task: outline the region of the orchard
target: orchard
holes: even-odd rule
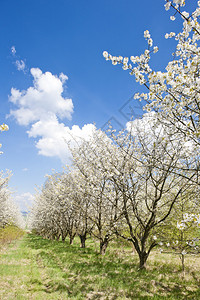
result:
[[[159,50],[159,46],[155,46],[149,29],[144,31],[144,38],[147,42],[147,46],[143,53],[129,57],[111,54],[104,50],[103,57],[114,66],[120,65],[139,84],[143,91],[135,93],[134,100],[144,103],[144,115],[140,118],[132,119],[126,123],[125,128],[118,132],[111,124],[106,132],[94,126],[90,137],[86,139],[73,136],[73,143],[66,143],[66,147],[70,153],[71,164],[64,165],[62,172],[54,172],[46,176],[46,181],[35,193],[34,202],[29,214],[27,226],[35,236],[42,237],[42,241],[50,240],[52,243],[57,242],[69,249],[78,241],[82,250],[87,252],[87,248],[93,241],[100,262],[108,255],[111,243],[120,243],[124,249],[120,255],[124,255],[127,245],[133,249],[134,254],[137,258],[137,271],[139,275],[148,271],[148,263],[153,253],[176,255],[180,258],[181,271],[184,278],[188,257],[199,257],[200,253],[200,71],[200,1],[197,1],[197,8],[191,13],[184,11],[185,0],[166,0],[164,4],[165,11],[172,13],[170,19],[175,23],[178,18],[182,20],[182,31],[178,33],[172,32],[165,33],[165,39],[174,39],[176,43],[176,48],[172,55],[173,59],[169,61],[164,71],[155,71],[151,64],[151,57],[156,55]],[[22,218],[18,209],[12,201],[12,196],[7,185],[11,174],[1,172],[0,177],[0,229],[10,225],[14,225],[20,228],[24,226]],[[1,131],[7,130],[8,126],[4,124],[0,126]]]

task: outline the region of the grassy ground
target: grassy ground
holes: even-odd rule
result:
[[[53,299],[159,299],[200,299],[200,258],[194,257],[186,257],[186,273],[184,279],[181,272],[181,264],[178,256],[167,254],[162,254],[155,252],[149,258],[147,270],[138,272],[138,264],[137,257],[132,251],[131,247],[122,248],[117,244],[113,244],[108,250],[107,254],[102,258],[98,253],[98,245],[91,241],[87,241],[87,249],[80,249],[78,240],[71,246],[67,243],[45,240],[40,237],[31,234],[27,234],[20,240],[14,242],[4,249],[1,249],[0,268],[0,299]]]

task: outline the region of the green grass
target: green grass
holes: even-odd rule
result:
[[[163,254],[153,252],[148,261],[147,271],[138,271],[138,261],[137,257],[129,246],[121,247],[120,243],[113,243],[103,257],[98,254],[98,244],[91,240],[87,240],[87,248],[82,250],[79,246],[79,239],[75,240],[73,245],[59,241],[50,241],[34,235],[28,234],[21,240],[13,242],[6,250],[2,251],[0,262],[1,262],[0,271],[0,299],[113,299],[200,299],[200,257],[186,257],[186,273],[184,279],[181,272],[181,263],[177,255]]]

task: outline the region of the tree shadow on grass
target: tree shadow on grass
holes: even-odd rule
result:
[[[72,290],[71,292],[70,289],[68,285],[64,283],[59,283],[61,282],[55,280],[53,281],[49,281],[42,290],[46,292],[47,293],[51,293],[49,294],[56,292],[60,292],[67,293],[67,295],[68,295],[72,294]]]
[[[109,254],[102,257],[91,246],[85,249],[81,249],[78,244],[70,245],[66,242],[46,240],[35,235],[29,234],[26,239],[27,245],[33,249],[40,250],[38,255],[45,265],[53,270],[52,273],[56,274],[57,270],[60,271],[60,281],[52,279],[45,289],[49,293],[57,291],[63,292],[64,290],[70,296],[77,297],[82,293],[85,297],[90,291],[103,292],[106,294],[112,293],[114,297],[127,297],[133,299],[200,299],[200,293],[199,289],[190,292],[187,288],[187,283],[177,279],[179,275],[174,272],[174,265],[170,264],[155,264],[148,270],[138,272],[138,268],[137,261],[131,256],[125,259],[120,259],[120,264],[117,255],[112,255],[112,250]],[[165,280],[164,274],[168,274],[168,280]],[[172,273],[177,278],[174,283]],[[160,273],[164,276],[159,277]]]
[[[138,272],[138,269],[136,265],[131,265],[128,263],[121,263],[120,265],[114,262],[109,262],[109,263],[97,261],[93,262],[85,264],[86,263],[74,262],[70,268],[80,277],[82,282],[89,287],[94,286],[97,280],[99,283],[99,290],[115,292],[116,295],[120,295],[122,290],[124,296],[130,299],[149,299],[156,296],[158,300],[159,299],[169,299],[170,295],[173,295],[171,299],[185,299],[185,296],[183,292],[183,287],[176,284],[170,283],[164,284],[158,281],[158,276],[157,272],[152,273],[150,274],[146,271]],[[152,282],[154,286],[152,290]],[[146,295],[143,294],[148,294],[148,298]]]
[[[68,252],[72,252],[72,248],[73,249],[73,253],[86,254],[94,254],[94,250],[89,247],[85,248],[80,248],[80,246],[78,244],[70,245],[68,241],[67,241],[63,243],[62,241],[50,240],[42,238],[42,237],[31,234],[28,234],[27,239],[26,237],[26,242],[29,247],[33,249],[41,249],[56,250],[56,253],[60,254],[64,252],[64,253]],[[96,255],[98,255],[97,252]]]

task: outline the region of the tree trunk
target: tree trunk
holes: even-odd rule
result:
[[[146,262],[148,257],[148,253],[147,255],[146,251],[142,252],[140,252],[139,257],[139,269],[142,270],[146,269]]]
[[[63,232],[62,237],[62,241],[64,244],[67,234],[64,234]]]
[[[105,238],[100,241],[100,253],[101,255],[105,255],[107,247],[108,247],[109,239],[108,235],[107,237],[106,235]]]
[[[181,258],[182,270],[183,277],[185,277],[185,259],[184,254],[181,254]]]
[[[55,240],[55,235],[52,234],[50,237],[50,240]]]
[[[60,238],[60,234],[58,234],[56,238],[56,239],[58,242]]]
[[[85,248],[86,234],[86,233],[82,235],[80,234],[79,233],[79,237],[81,241],[81,248]]]
[[[76,234],[70,234],[70,245],[74,244],[73,243],[74,238]]]

